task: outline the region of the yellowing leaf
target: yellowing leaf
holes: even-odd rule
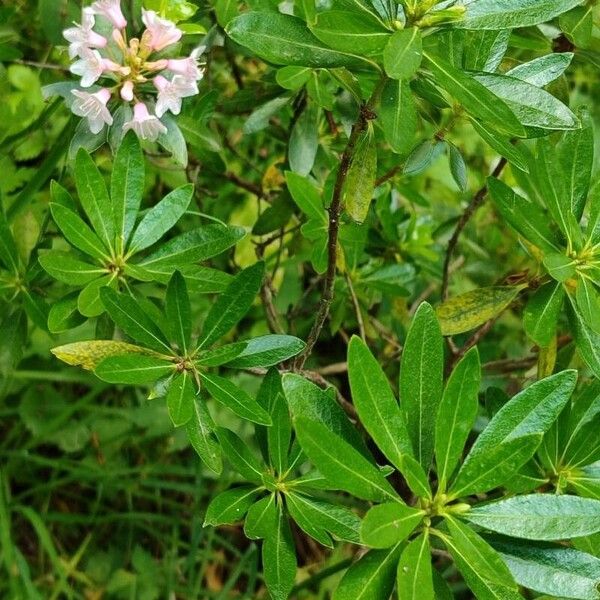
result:
[[[58,358],[69,365],[78,366],[88,370],[93,370],[103,360],[108,357],[130,353],[135,353],[149,355],[155,355],[157,354],[147,349],[124,342],[109,340],[94,340],[67,344],[51,349],[52,353]]]
[[[481,288],[456,296],[438,306],[436,312],[442,331],[443,335],[453,335],[465,332],[475,328],[498,315],[513,301],[524,286],[494,286],[496,287]]]

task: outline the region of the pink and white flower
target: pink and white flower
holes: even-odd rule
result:
[[[113,118],[107,107],[107,104],[111,97],[111,93],[108,89],[104,88],[94,94],[80,90],[72,90],[72,93],[76,98],[72,105],[71,109],[73,113],[79,116],[87,118],[89,125],[90,131],[95,134],[99,133],[103,129],[105,124],[109,126],[113,124]]]
[[[167,69],[174,73],[182,76],[191,81],[197,81],[203,78],[203,70],[198,67],[198,52],[194,51],[189,57],[181,59],[169,59],[167,65]]]
[[[151,50],[155,51],[159,51],[179,41],[184,33],[172,22],[159,17],[156,12],[142,9],[142,20],[147,29],[144,35],[148,37],[148,44]]]
[[[81,59],[72,64],[70,68],[70,72],[81,77],[81,86],[85,88],[89,87],[95,83],[105,72],[118,72],[125,75],[129,68],[120,65],[109,59],[103,58],[97,50],[92,50],[88,48],[81,51]]]
[[[157,116],[150,114],[146,105],[142,102],[138,102],[134,107],[134,114],[133,119],[125,123],[123,127],[124,131],[132,130],[142,139],[152,141],[156,141],[160,135],[166,133],[167,129],[163,123],[159,120]]]
[[[93,31],[95,20],[94,14],[91,8],[87,7],[82,10],[82,19],[81,24],[75,24],[74,27],[64,30],[63,35],[66,40],[70,42],[69,51],[69,55],[71,59],[81,54],[82,50],[93,48],[104,48],[107,44],[107,39],[103,36]]]
[[[176,115],[180,114],[183,98],[196,95],[199,91],[195,81],[190,81],[180,75],[175,75],[171,81],[160,75],[159,75],[155,77],[153,82],[158,91],[156,107],[156,113],[158,117],[162,117],[168,110]]]
[[[134,83],[130,80],[126,80],[123,84],[121,88],[120,93],[121,98],[127,102],[131,102],[134,97]]]
[[[101,15],[109,20],[116,28],[121,29],[126,28],[127,22],[120,7],[120,0],[96,0],[91,7],[95,14]]]

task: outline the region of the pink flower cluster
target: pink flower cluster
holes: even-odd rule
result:
[[[198,51],[194,51],[189,57],[172,59],[152,57],[154,53],[159,52],[178,42],[182,36],[182,31],[172,22],[162,18],[155,12],[142,9],[142,20],[146,28],[140,38],[127,38],[127,22],[120,7],[120,0],[96,0],[91,6],[83,9],[81,23],[64,31],[63,35],[69,43],[69,57],[77,60],[70,66],[70,71],[81,78],[80,84],[83,89],[73,90],[74,101],[71,108],[76,115],[87,118],[92,133],[100,133],[105,125],[112,126],[113,118],[108,106],[110,100],[115,97],[126,103],[133,103],[133,117],[123,125],[124,131],[133,130],[140,138],[155,141],[167,130],[160,118],[168,111],[176,115],[181,111],[182,99],[198,94],[198,82],[204,75],[198,64]],[[109,38],[94,31],[98,16],[108,21],[113,29]],[[100,80],[106,80],[105,87],[94,93],[85,90]],[[156,97],[148,101],[149,92]],[[151,81],[154,91],[148,85]]]

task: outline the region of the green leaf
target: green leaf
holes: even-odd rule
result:
[[[186,284],[184,277],[177,270],[170,280],[166,292],[165,311],[167,319],[167,324],[171,336],[176,342],[182,354],[187,355],[191,334],[192,324],[191,307]]]
[[[373,356],[364,342],[355,336],[351,339],[348,349],[348,372],[353,402],[362,423],[369,434],[388,460],[399,469],[401,465],[403,455],[412,453],[412,448],[405,421],[397,401],[394,396],[387,378],[377,361]]]
[[[216,347],[206,351],[202,351],[194,358],[194,362],[199,366],[210,367],[220,366],[228,363],[240,354],[245,348],[247,344],[246,342],[235,342],[230,344],[226,344],[222,346]]]
[[[497,287],[479,288],[451,298],[437,307],[436,314],[440,324],[443,335],[453,335],[465,332],[473,329],[496,317],[506,309],[518,295],[522,287],[518,286],[495,286]]]
[[[427,474],[419,462],[410,455],[406,453],[402,458],[402,463],[400,466],[400,470],[409,488],[417,497],[422,498],[431,499],[432,495],[430,486]]]
[[[414,27],[409,27],[394,32],[389,39],[383,53],[383,61],[385,70],[388,76],[394,79],[402,80],[411,78],[417,71],[420,66],[422,59],[422,40],[420,28]]]
[[[143,195],[145,178],[144,159],[139,141],[134,132],[128,132],[123,139],[115,155],[111,183],[111,197],[113,209],[113,218],[116,237],[115,244],[117,253],[121,253],[127,245],[129,237],[133,229]]]
[[[161,378],[174,372],[174,365],[162,359],[137,353],[133,354],[124,354],[105,357],[96,367],[94,371],[97,376],[104,381],[111,383],[132,384],[150,384]]]
[[[446,385],[437,416],[435,434],[435,452],[439,485],[443,490],[460,460],[466,441],[473,426],[478,412],[478,395],[481,379],[481,373],[479,355],[476,348],[471,348],[455,367]]]
[[[372,507],[366,514],[361,526],[360,535],[362,543],[373,548],[388,548],[404,541],[421,522],[426,512],[397,502],[390,502]]]
[[[522,148],[516,145],[512,144],[510,138],[497,132],[493,128],[485,127],[475,119],[471,119],[471,124],[480,137],[493,149],[502,156],[508,159],[510,163],[514,165],[526,173],[530,172],[526,156]]]
[[[236,276],[212,306],[204,322],[202,333],[198,341],[198,349],[208,346],[222,337],[240,321],[250,308],[260,288],[264,274],[264,263],[260,262],[243,270]]]
[[[372,126],[369,124],[365,130],[359,134],[345,181],[343,195],[346,212],[356,221],[361,223],[366,219],[374,192],[377,167],[377,147]]]
[[[523,496],[517,496],[474,507],[463,516],[471,522],[484,528],[514,537],[535,540],[560,540],[589,535],[600,531],[600,501],[575,496],[546,494],[534,494]]]
[[[413,94],[408,81],[404,80],[396,80],[388,79],[385,84],[381,96],[381,102],[378,113],[381,126],[386,140],[394,152],[405,156],[411,150],[417,129],[418,119]]]
[[[285,176],[287,186],[292,198],[305,215],[318,221],[322,221],[325,225],[327,222],[327,218],[319,190],[305,177],[290,171],[286,171]]]
[[[381,600],[390,598],[394,585],[398,561],[402,550],[402,543],[392,548],[384,550],[373,550],[367,553],[350,567],[343,577],[333,595],[333,600]]]
[[[120,329],[133,339],[159,352],[171,354],[171,349],[161,330],[150,317],[146,315],[134,298],[126,294],[119,293],[109,288],[103,287],[100,292],[102,302],[111,318]]]
[[[60,333],[81,325],[85,321],[85,317],[79,313],[77,306],[77,301],[78,291],[59,299],[51,306],[48,317],[48,328],[51,333]]]
[[[193,187],[190,183],[176,189],[171,192],[157,204],[148,211],[143,218],[133,234],[128,250],[129,255],[134,254],[150,246],[156,242],[168,231],[172,228],[186,211],[193,196]]]
[[[600,334],[590,328],[579,313],[571,298],[571,309],[569,312],[571,327],[574,333],[577,349],[586,364],[597,377],[600,378]]]
[[[78,309],[85,317],[97,317],[105,312],[105,308],[100,298],[100,290],[107,286],[117,287],[117,279],[115,275],[111,274],[94,280],[87,284],[80,293],[78,299]]]
[[[523,322],[524,328],[528,336],[537,344],[542,348],[548,347],[556,334],[558,319],[565,295],[564,288],[559,282],[550,282],[537,289],[527,303],[523,316]]]
[[[217,526],[227,524],[233,525],[241,520],[249,509],[254,503],[260,492],[257,488],[249,486],[240,486],[221,493],[214,497],[207,508],[204,522],[204,526]]]
[[[588,48],[592,40],[594,25],[594,19],[593,12],[594,4],[576,7],[570,11],[561,15],[559,19],[559,25],[563,32],[567,37],[576,47],[581,49]]]
[[[104,340],[92,340],[90,341],[77,342],[59,346],[51,349],[51,352],[60,360],[70,365],[79,366],[87,370],[94,370],[102,361],[108,357],[135,353],[148,355],[149,350],[122,341]]]
[[[7,221],[2,211],[0,211],[0,258],[6,267],[15,273],[19,273],[19,257],[17,248],[11,231]]]
[[[226,363],[228,367],[236,368],[269,367],[280,363],[296,355],[302,351],[305,346],[303,341],[293,336],[283,335],[266,335],[248,340],[243,350],[232,360]]]
[[[594,331],[600,333],[600,301],[599,292],[596,286],[586,277],[582,277],[577,281],[576,294],[576,302],[579,313],[588,326]]]
[[[220,446],[214,434],[215,426],[203,400],[196,395],[192,417],[186,425],[186,432],[189,440],[196,452],[204,463],[215,473],[220,474],[222,470],[222,462]]]
[[[566,189],[566,180],[563,174],[563,165],[557,158],[557,150],[548,139],[542,138],[537,141],[537,156],[532,165],[531,171],[535,178],[539,194],[559,228],[567,238],[577,245],[581,245],[582,241],[581,231],[573,212],[571,192]]]
[[[333,549],[333,542],[327,531],[318,524],[313,521],[311,512],[306,511],[306,506],[298,500],[302,497],[287,493],[286,496],[286,507],[290,516],[303,531],[322,545]]]
[[[460,191],[465,192],[468,188],[468,180],[467,167],[464,159],[459,149],[453,144],[447,141],[446,144],[448,149],[449,165],[452,176]]]
[[[527,82],[516,78],[498,74],[487,74],[483,75],[476,75],[475,79],[505,103],[524,127],[545,130],[564,130],[577,129],[580,125],[579,120],[566,105],[546,91]]]
[[[473,71],[495,72],[500,65],[507,51],[511,32],[506,30],[480,30],[471,32],[465,40],[467,44],[464,50],[464,54],[463,67],[468,70]]]
[[[59,281],[74,286],[83,286],[99,278],[106,274],[106,270],[98,266],[77,259],[74,254],[55,250],[51,250],[40,255],[38,260],[46,272]]]
[[[494,0],[478,0],[469,4],[464,19],[456,25],[466,29],[487,29],[494,30],[527,27],[548,21],[580,4],[580,0],[505,0],[501,2]]]
[[[398,564],[397,575],[397,587],[399,598],[417,598],[424,600],[435,600],[433,584],[429,538],[427,533],[423,533],[409,543],[403,551]]]
[[[263,480],[263,475],[266,471],[266,467],[261,463],[249,449],[246,443],[241,440],[237,435],[228,429],[219,427],[217,430],[217,435],[225,455],[237,472],[239,473],[248,481],[262,486]]]
[[[365,59],[352,54],[331,49],[326,46],[308,29],[303,21],[295,17],[274,12],[266,12],[250,11],[233,19],[226,27],[227,34],[237,43],[250,49],[254,54],[267,61],[275,64],[292,65],[319,68],[328,68],[348,66],[355,66]]]
[[[560,241],[552,230],[550,226],[548,217],[541,207],[517,194],[508,186],[499,180],[489,176],[487,183],[492,197],[502,217],[521,235],[527,240],[546,252],[556,252],[561,245]]]
[[[184,425],[191,420],[193,416],[196,393],[191,374],[185,371],[173,379],[169,386],[166,399],[169,415],[174,426],[177,427]]]
[[[518,469],[533,453],[542,436],[549,429],[564,407],[574,388],[576,381],[576,371],[564,371],[533,384],[513,398],[500,409],[476,440],[463,464],[449,493],[456,497],[489,490],[503,482],[507,475],[508,467]]]
[[[278,69],[276,76],[276,82],[282,87],[289,90],[296,91],[306,84],[312,73],[312,69],[304,67],[289,66]]]
[[[461,104],[473,117],[493,126],[500,131],[512,136],[525,137],[525,130],[518,119],[506,103],[500,99],[480,82],[438,57],[425,53],[424,55],[427,59],[427,65],[434,75],[438,84],[442,87]]]
[[[600,559],[574,549],[555,546],[520,544],[509,542],[492,540],[493,545],[500,553],[515,579],[519,584],[535,591],[555,597],[576,598],[582,600],[597,600],[600,596],[598,589],[600,582]]]
[[[106,261],[110,258],[107,250],[96,234],[88,226],[74,211],[63,205],[53,202],[49,205],[54,220],[68,242],[83,252],[101,261]]]
[[[319,133],[318,129],[319,125],[320,109],[317,104],[309,102],[294,124],[291,132],[288,147],[288,160],[292,171],[302,176],[308,175],[312,170],[315,160],[319,144]]]
[[[262,551],[264,581],[273,600],[287,600],[294,583],[296,572],[296,557],[294,543],[291,530],[282,506],[280,503],[277,507],[277,514],[274,528],[267,535],[263,544]]]
[[[317,13],[316,23],[310,26],[310,30],[319,40],[331,48],[352,54],[356,53],[362,56],[370,56],[380,54],[383,50],[392,33],[384,25],[381,20],[368,14],[361,14],[355,11],[334,9]]]
[[[107,249],[113,249],[114,235],[114,226],[112,216],[112,207],[104,180],[89,153],[81,148],[77,154],[75,165],[75,178],[77,189],[82,206],[94,229]]]
[[[244,526],[244,532],[247,538],[252,539],[258,539],[265,538],[272,534],[277,517],[277,508],[275,502],[276,498],[276,494],[270,494],[252,505],[248,511]]]
[[[400,390],[401,406],[403,410],[416,457],[426,471],[428,471],[433,453],[435,422],[438,407],[442,397],[443,355],[443,341],[439,325],[432,307],[426,303],[422,303],[417,310],[414,317],[407,336],[402,356],[400,375]]]
[[[310,498],[302,494],[290,491],[286,496],[288,507],[293,518],[298,522],[295,516],[301,512],[306,522],[331,534],[337,539],[356,544],[360,542],[359,533],[361,522],[359,517],[351,511],[343,507]]]
[[[544,255],[543,263],[551,276],[557,281],[563,283],[576,276],[576,261],[572,258],[563,254],[554,252],[556,253],[549,253]]]
[[[562,75],[570,64],[573,57],[573,53],[568,52],[564,53],[555,53],[536,58],[530,61],[517,66],[506,72],[507,76],[523,80],[537,87],[544,87]]]
[[[499,554],[479,535],[468,526],[451,516],[447,516],[445,522],[452,539],[452,545],[459,549],[461,553],[474,561],[474,565],[480,577],[489,581],[501,584],[515,591],[517,590],[517,586],[513,579],[509,570]]]
[[[234,245],[245,236],[245,231],[239,227],[226,227],[214,224],[201,227],[180,235],[163,244],[153,253],[139,264],[152,273],[154,269],[163,269],[169,266],[175,267],[209,259]]]
[[[443,540],[453,558],[455,563],[466,582],[479,600],[517,600],[522,599],[514,582],[510,572],[499,555],[488,543],[459,521],[448,517],[446,521],[451,537],[438,533]]]
[[[286,373],[282,379],[284,393],[294,419],[301,418],[306,418],[312,421],[317,421],[326,426],[328,430],[341,437],[366,458],[373,460],[360,434],[348,418],[336,399],[332,387],[327,391],[320,388],[315,384],[296,374]]]
[[[397,494],[378,469],[342,438],[333,433],[321,423],[304,417],[294,418],[296,432],[301,446],[311,461],[328,481],[337,488],[348,492],[366,500],[377,501],[385,499],[398,500]]]
[[[593,129],[588,113],[583,113],[582,118],[583,127],[578,130],[566,132],[557,145],[558,155],[558,163],[560,167],[567,205],[571,205],[571,209],[577,220],[581,219],[591,183],[594,159],[594,138]]]
[[[229,408],[236,414],[244,419],[257,423],[265,425],[271,425],[271,419],[268,413],[246,392],[228,380],[219,376],[206,373],[202,373],[201,378],[202,382],[211,396],[216,400]]]

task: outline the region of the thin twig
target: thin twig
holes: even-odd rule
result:
[[[441,294],[442,300],[446,300],[448,296],[450,265],[459,239],[462,232],[473,215],[485,200],[488,189],[486,184],[477,191],[461,216],[448,243],[443,269],[442,288]],[[498,177],[502,172],[507,163],[507,159],[502,156],[492,173],[492,177]]]
[[[308,337],[305,349],[295,360],[294,365],[295,370],[301,370],[319,338],[323,327],[328,317],[331,304],[333,300],[336,271],[339,223],[343,207],[343,190],[352,161],[360,134],[365,130],[369,121],[377,117],[372,110],[378,98],[386,78],[383,76],[367,103],[361,107],[357,121],[353,125],[347,145],[342,154],[333,192],[331,205],[328,210],[329,214],[328,237],[328,263],[322,293],[314,323]]]

